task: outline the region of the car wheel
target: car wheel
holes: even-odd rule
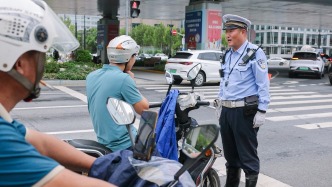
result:
[[[332,85],[332,77],[329,77],[330,85]]]
[[[174,79],[174,80],[173,84],[177,85],[181,84],[182,80],[183,79]]]
[[[321,79],[322,77],[322,73],[320,71],[316,76],[317,79]]]
[[[293,78],[294,76],[294,74],[290,72],[289,71],[288,76],[289,78]]]
[[[205,76],[203,72],[201,70],[196,77],[194,83],[194,85],[198,87],[203,85],[203,84],[205,81]]]

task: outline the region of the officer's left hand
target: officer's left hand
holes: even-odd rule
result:
[[[257,128],[263,125],[265,121],[265,117],[266,113],[264,113],[257,111],[257,112],[254,118],[253,123],[253,128]]]

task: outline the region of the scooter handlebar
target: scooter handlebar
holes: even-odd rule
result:
[[[196,106],[209,106],[210,104],[210,102],[208,101],[197,101]]]
[[[151,104],[150,103],[149,108],[156,108],[161,107],[162,103],[153,103],[155,104]]]

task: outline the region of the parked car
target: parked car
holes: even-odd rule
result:
[[[332,58],[328,55],[324,53],[321,53],[320,55],[322,58],[324,62],[324,67],[325,73],[327,70],[329,65],[332,61]]]
[[[277,57],[273,57],[267,60],[268,67],[289,67],[289,60],[285,59],[286,58]]]
[[[166,54],[161,53],[157,53],[153,56],[156,57],[160,57],[161,59],[161,61],[167,61],[168,57]]]
[[[139,54],[136,58],[136,61],[143,61],[147,59],[149,59],[153,56],[150,54],[143,53]]]
[[[195,80],[195,86],[202,86],[206,82],[220,82],[220,77],[219,73],[220,65],[220,59],[223,54],[221,51],[207,50],[194,50],[190,51],[180,51],[176,53],[176,55],[168,59],[165,66],[165,70],[166,70],[173,74],[174,80],[174,84],[181,84],[182,80],[187,80],[187,72],[194,66],[199,63],[203,64],[202,65],[202,69],[198,74]]]
[[[299,74],[311,74],[316,75],[317,78],[321,79],[324,75],[324,62],[319,53],[313,48],[304,48],[302,47],[301,51],[298,51],[294,52],[292,57],[290,61],[289,76],[291,78],[296,76]]]

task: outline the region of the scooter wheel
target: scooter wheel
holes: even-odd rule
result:
[[[203,187],[218,187],[222,186],[220,184],[220,178],[217,172],[212,168],[210,168],[207,173],[205,177],[204,178]]]

